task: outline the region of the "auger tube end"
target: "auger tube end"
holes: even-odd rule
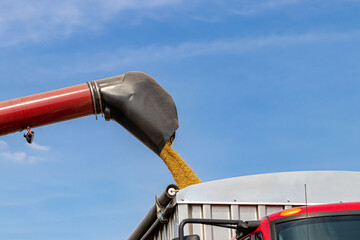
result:
[[[94,113],[96,114],[103,113],[107,120],[111,119],[119,123],[148,147],[158,155],[169,140],[175,136],[175,132],[179,126],[176,106],[170,94],[164,89],[150,76],[141,72],[130,72],[121,75],[89,82],[89,86],[93,97]]]

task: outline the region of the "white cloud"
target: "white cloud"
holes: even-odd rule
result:
[[[41,194],[41,196],[37,195],[37,197],[31,198],[25,196],[21,197],[23,198],[9,199],[9,197],[3,196],[0,199],[0,206],[3,207],[25,206],[35,205],[50,201],[56,199],[66,199],[76,197],[78,197],[78,195],[63,193],[53,193],[55,194],[44,195],[46,194]]]
[[[9,152],[0,152],[0,155],[2,159],[14,162],[21,163],[27,163],[31,164],[34,163],[41,161],[43,161],[43,158],[38,157],[34,156],[28,156],[27,153],[23,152],[11,152],[7,151]]]
[[[21,0],[13,0],[11,1],[0,1],[0,47],[23,43],[27,44],[35,42],[41,42],[56,39],[65,39],[70,36],[75,32],[88,31],[102,31],[103,26],[109,22],[116,21],[118,25],[127,26],[137,24],[145,18],[162,19],[165,17],[174,16],[184,13],[184,17],[192,16],[193,18],[201,21],[216,22],[223,16],[230,15],[237,15],[250,16],[259,14],[270,11],[285,10],[290,7],[307,6],[310,4],[320,5],[331,4],[325,1],[293,0],[261,0],[257,1],[249,0],[231,0],[227,1],[211,0],[195,0],[191,1],[179,0],[69,0],[56,1],[40,0],[35,1]],[[340,0],[339,2],[351,2],[351,0]]]
[[[8,148],[8,143],[6,141],[0,140],[0,147],[1,149],[5,149]]]
[[[239,15],[245,17],[252,17],[262,15],[267,13],[276,12],[285,12],[292,15],[297,14],[301,11],[306,14],[317,9],[321,11],[333,9],[337,9],[341,8],[345,6],[350,6],[360,1],[358,0],[338,0],[334,1],[314,0],[255,0],[257,1],[249,0],[228,0],[226,1],[218,1],[219,5],[226,9],[227,9],[227,15]]]
[[[176,61],[190,57],[219,54],[239,54],[264,48],[277,47],[282,48],[296,45],[331,42],[350,41],[356,41],[360,40],[360,31],[356,30],[357,31],[339,32],[308,33],[298,34],[263,36],[262,37],[221,39],[210,41],[202,41],[184,42],[177,45],[158,46],[154,45],[141,48],[121,48],[112,52],[93,55],[87,57],[87,61],[81,59],[78,64],[74,63],[70,64],[73,72],[75,68],[80,72],[89,72],[115,69],[126,66],[137,66],[138,64],[157,61],[162,62]],[[103,59],[100,63],[98,59]]]
[[[42,161],[43,161],[47,158],[37,156],[29,155],[28,153],[21,151],[16,152],[12,151],[9,150],[9,147],[7,142],[2,140],[0,140],[0,149],[3,149],[0,153],[0,160],[5,160],[14,162],[19,163],[24,163],[31,164],[36,163]],[[47,146],[43,146],[35,143],[29,144],[25,144],[36,150],[43,151],[49,151],[51,147]]]
[[[36,150],[44,151],[48,151],[51,149],[49,148],[51,147],[47,146],[40,145],[35,142],[34,142],[30,144],[26,143],[25,144],[29,147]]]
[[[28,156],[25,162],[26,163],[36,163],[42,161],[46,160],[45,159],[40,157],[34,156]]]
[[[241,7],[230,10],[230,13],[238,15],[247,16],[251,16],[260,14],[265,12],[272,11],[280,10],[287,7],[299,4],[309,3],[308,1],[290,0],[265,0],[261,1],[243,1],[243,3]]]
[[[106,22],[114,18],[118,18],[128,10],[142,11],[143,13],[139,17],[147,15],[149,10],[155,9],[180,3],[180,0],[110,0],[106,1],[98,0],[73,0],[53,1],[41,0],[37,1],[19,0],[14,0],[10,1],[0,1],[0,46],[14,45],[20,43],[37,42],[52,39],[65,38],[71,35],[75,31],[83,29],[98,29]],[[120,22],[123,24],[131,24],[133,17]]]
[[[21,162],[26,161],[24,160],[28,157],[27,156],[25,152],[13,152],[15,153],[7,152],[1,152],[0,155],[7,160],[13,161],[16,162]]]

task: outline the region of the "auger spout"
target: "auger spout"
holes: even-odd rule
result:
[[[6,101],[0,103],[0,136],[27,129],[69,120],[94,114],[103,114],[106,120],[114,120],[124,127],[154,152],[159,155],[168,140],[174,136],[175,132],[179,126],[176,107],[172,97],[153,78],[146,74],[141,72],[129,72],[122,75],[98,80],[74,86],[42,93]]]

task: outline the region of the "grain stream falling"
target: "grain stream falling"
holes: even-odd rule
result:
[[[171,148],[170,143],[167,143],[160,154],[161,159],[164,161],[171,173],[176,183],[180,189],[182,189],[188,186],[196,184],[201,183],[200,179],[198,177],[193,171],[189,165],[180,157],[176,151]]]

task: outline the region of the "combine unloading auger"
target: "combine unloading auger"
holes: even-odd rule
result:
[[[176,107],[172,98],[153,78],[146,74],[141,72],[130,72],[125,74],[113,77],[98,80],[74,86],[15,99],[2,102],[0,102],[0,135],[4,135],[28,129],[27,140],[30,141],[33,134],[30,129],[41,126],[94,114],[103,114],[107,121],[112,120],[116,121],[124,127],[154,152],[159,155],[168,140],[173,137],[179,125],[177,115]]]

